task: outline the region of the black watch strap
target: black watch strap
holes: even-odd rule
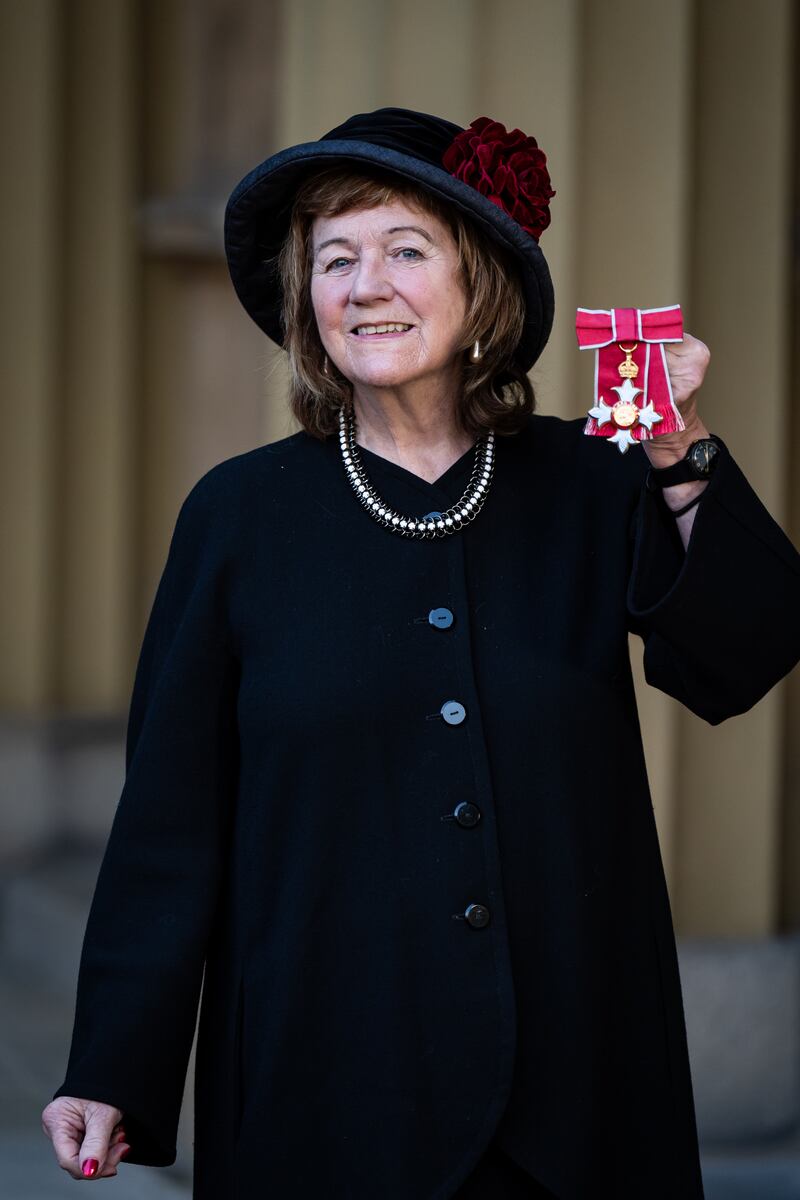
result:
[[[699,439],[691,444],[684,458],[666,468],[649,468],[646,478],[646,486],[649,491],[656,491],[676,484],[693,481],[707,481],[711,476],[716,466],[720,450],[719,444],[712,435],[708,438]]]

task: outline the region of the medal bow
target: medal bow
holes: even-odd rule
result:
[[[665,356],[665,343],[683,341],[682,313],[679,304],[667,307],[650,309],[620,308],[605,310],[577,308],[576,327],[579,349],[595,349],[594,405],[589,411],[584,434],[607,437],[624,453],[634,442],[685,429],[685,425],[674,401]]]

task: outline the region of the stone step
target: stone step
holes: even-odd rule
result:
[[[679,959],[699,1134],[705,1145],[757,1143],[793,1151],[800,1163],[800,937],[795,934],[769,938],[685,939],[679,944]]]
[[[5,872],[0,887],[0,947],[5,958],[17,963],[42,985],[61,995],[74,992],[84,931],[101,857],[99,850],[74,850],[56,855],[49,855],[25,871]]]
[[[778,1155],[774,1160],[764,1161],[762,1157],[749,1161],[721,1158],[705,1153],[702,1161],[705,1200],[800,1200],[800,1165],[796,1159],[783,1160]]]

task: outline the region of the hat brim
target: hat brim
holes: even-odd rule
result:
[[[536,362],[550,336],[554,313],[554,291],[548,265],[537,241],[488,198],[442,169],[422,160],[382,146],[358,140],[323,140],[294,146],[273,155],[246,175],[232,192],[226,208],[224,232],[225,249],[232,282],[242,305],[260,328],[279,345],[284,345],[281,320],[282,292],[275,261],[288,231],[293,200],[301,180],[313,171],[335,164],[378,167],[405,180],[410,178],[446,202],[450,202],[508,252],[519,265],[526,306],[524,330],[514,357],[525,372]]]

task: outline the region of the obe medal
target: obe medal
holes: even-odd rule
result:
[[[635,386],[633,382],[639,374],[639,367],[632,357],[638,346],[635,342],[630,348],[618,343],[619,349],[625,356],[624,362],[619,363],[617,370],[623,381],[621,385],[614,386],[611,390],[617,393],[619,399],[609,407],[601,395],[596,406],[588,410],[588,415],[596,420],[599,428],[612,421],[615,431],[608,440],[615,443],[623,454],[636,441],[631,432],[639,423],[649,431],[655,423],[663,419],[655,410],[650,402],[640,407],[635,398],[642,393],[642,389]]]
[[[625,453],[634,443],[685,429],[685,425],[674,401],[665,352],[666,344],[681,341],[683,337],[682,316],[679,304],[664,308],[646,309],[625,308],[607,309],[578,309],[576,315],[576,331],[579,349],[595,351],[593,406],[589,410],[583,432],[590,436],[604,437],[615,444],[620,453]]]

